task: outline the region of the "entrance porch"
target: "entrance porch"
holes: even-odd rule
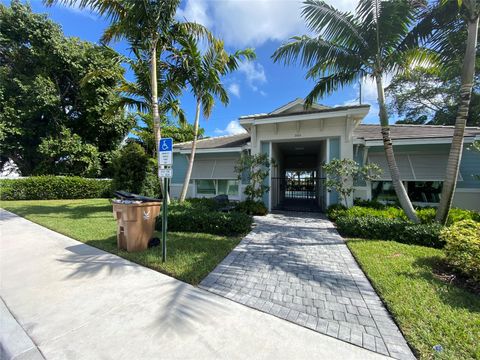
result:
[[[274,162],[271,172],[270,200],[271,210],[279,210],[313,212],[318,212],[325,211],[326,207],[326,190],[324,184],[324,178],[322,166],[327,160],[327,139],[318,139],[320,140],[302,141],[293,141],[275,142],[271,144],[271,157]]]

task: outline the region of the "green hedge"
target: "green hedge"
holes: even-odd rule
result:
[[[438,237],[442,228],[441,224],[415,224],[403,219],[372,216],[337,216],[336,223],[338,229],[341,234],[350,237],[356,237],[370,239],[379,239],[392,240],[404,243],[413,244],[439,248],[443,247],[445,243]]]
[[[268,211],[267,207],[265,206],[263,202],[259,201],[247,200],[248,201],[244,201],[237,204],[235,210],[250,215],[262,216],[267,215]]]
[[[389,206],[382,208],[375,208],[360,206],[354,206],[348,209],[347,209],[342,205],[333,205],[327,209],[327,216],[334,222],[338,216],[354,216],[358,217],[371,216],[379,217],[387,219],[399,219],[408,220],[403,210],[399,207]],[[471,220],[480,222],[480,213],[474,211],[455,208],[451,208],[447,222],[447,226],[463,220]],[[434,222],[435,218],[436,209],[432,208],[419,208],[415,210],[422,224],[429,224]]]
[[[226,213],[218,210],[220,206],[214,200],[208,199],[190,199],[181,204],[177,202],[172,202],[169,207],[168,216],[168,230],[173,231],[190,232],[207,233],[219,235],[242,235],[248,233],[251,229],[253,219],[251,215],[236,211]],[[161,230],[161,217],[158,217],[156,226],[159,231]]]
[[[36,176],[32,177],[15,179],[4,179],[0,180],[0,200],[33,200],[68,199],[103,198],[112,196],[112,184],[111,180],[83,178],[81,177],[57,176]]]
[[[440,236],[442,240],[446,242],[445,250],[447,262],[454,266],[457,270],[474,279],[475,281],[480,283],[480,223],[470,220],[464,220],[458,222],[442,231]]]

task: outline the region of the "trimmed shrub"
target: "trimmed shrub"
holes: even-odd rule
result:
[[[94,179],[78,177],[60,176],[36,176],[32,177],[15,179],[6,179],[0,180],[0,200],[44,200],[67,199],[104,198],[112,196],[112,181],[104,179]]]
[[[268,213],[268,209],[266,207],[263,202],[259,201],[247,200],[248,201],[241,202],[236,205],[236,211],[244,213],[250,215],[263,216],[267,214]]]
[[[141,187],[146,175],[146,170],[148,163],[148,157],[146,154],[144,149],[138,144],[134,142],[130,142],[123,147],[116,158],[113,161],[113,167],[114,171],[113,180],[113,188],[116,190],[121,190],[138,194],[140,193]]]
[[[376,209],[385,209],[387,206],[384,204],[376,200],[366,200],[359,198],[355,198],[354,201],[354,205],[357,206],[366,207]]]
[[[326,211],[326,214],[329,219],[333,221],[336,221],[337,218],[342,215],[345,215],[347,211],[347,207],[342,204],[333,204],[328,207]]]
[[[480,282],[480,223],[470,220],[462,220],[447,228],[443,229],[440,236],[442,240],[446,242],[445,250],[447,262],[453,266],[459,271],[478,282]]]
[[[438,224],[414,224],[404,219],[369,216],[348,216],[339,216],[336,221],[337,228],[341,234],[346,236],[373,239],[379,239],[392,240],[404,243],[420,245],[441,248],[445,243],[439,237],[442,226]]]
[[[207,233],[219,235],[240,235],[248,233],[251,229],[253,220],[251,216],[237,211],[226,213],[217,211],[219,205],[212,199],[189,199],[182,203],[173,202],[169,205],[168,220],[168,229],[172,231]],[[161,217],[157,217],[156,229],[161,231]]]

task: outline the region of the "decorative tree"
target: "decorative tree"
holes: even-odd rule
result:
[[[255,201],[261,201],[264,194],[270,190],[269,186],[265,185],[264,181],[269,174],[271,165],[274,165],[274,161],[269,159],[266,154],[259,154],[253,155],[245,153],[244,152],[238,161],[235,167],[235,171],[238,176],[239,181],[245,172],[247,172],[249,177],[249,183],[245,188],[244,192],[247,196],[248,200]]]
[[[369,181],[377,179],[381,173],[381,169],[375,164],[371,163],[360,167],[358,163],[351,159],[335,159],[322,166],[327,175],[326,184],[328,191],[335,191],[341,195],[345,206],[348,206],[348,198],[354,191],[353,185],[356,180],[362,180]]]

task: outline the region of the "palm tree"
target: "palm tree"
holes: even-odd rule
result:
[[[467,122],[474,81],[480,11],[480,1],[474,0],[461,0],[453,1],[439,0],[438,2],[425,8],[421,16],[421,21],[412,29],[409,41],[415,43],[423,42],[428,44],[440,54],[444,64],[456,66],[458,58],[462,57],[461,82],[459,104],[456,117],[454,132],[450,149],[440,201],[436,214],[436,221],[445,224],[450,210],[457,182],[464,143],[464,133]],[[466,29],[466,36],[464,54],[459,54],[463,49],[458,49],[458,39]]]
[[[114,40],[126,39],[132,48],[146,53],[150,64],[150,75],[149,79],[151,100],[150,105],[153,118],[156,143],[158,144],[161,138],[161,122],[158,99],[158,72],[157,67],[159,59],[161,59],[165,52],[174,49],[174,44],[179,37],[188,36],[194,38],[205,37],[210,40],[211,36],[208,30],[199,24],[186,22],[182,23],[175,20],[175,16],[180,0],[156,1],[136,0],[43,0],[48,6],[57,3],[62,3],[68,5],[77,5],[81,8],[88,8],[110,19],[110,24],[102,36],[102,41],[108,43]]]
[[[222,76],[237,69],[239,60],[243,58],[249,60],[254,58],[256,53],[251,49],[247,49],[230,54],[225,51],[223,41],[217,40],[213,41],[203,54],[199,49],[195,40],[191,38],[185,38],[180,40],[181,50],[176,56],[177,61],[181,63],[181,67],[184,73],[185,79],[189,85],[196,100],[196,104],[194,126],[194,133],[193,137],[190,157],[179,201],[183,202],[186,197],[193,167],[196,149],[200,116],[201,111],[206,119],[209,117],[213,108],[216,96],[226,106],[229,101],[229,97],[221,81]]]
[[[307,78],[314,79],[316,83],[306,99],[306,103],[309,107],[318,97],[329,94],[345,86],[354,84],[368,76],[376,81],[381,129],[385,152],[394,188],[401,205],[410,220],[418,222],[417,216],[401,180],[399,171],[395,158],[390,134],[389,121],[385,100],[383,81],[385,74],[406,72],[414,65],[435,60],[429,51],[419,48],[406,48],[402,43],[412,25],[417,8],[406,1],[360,0],[355,13],[342,12],[320,0],[306,0],[302,12],[309,30],[317,35],[313,37],[306,35],[293,37],[290,42],[283,44],[272,56],[275,62],[283,60],[286,65],[299,60],[303,66],[308,68]]]

